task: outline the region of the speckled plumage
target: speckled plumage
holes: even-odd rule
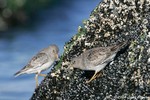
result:
[[[84,70],[94,70],[95,72],[95,73],[91,79],[89,79],[91,80],[87,82],[89,82],[94,79],[95,75],[101,70],[110,62],[113,60],[117,53],[121,48],[123,46],[128,42],[126,41],[124,42],[123,42],[117,45],[105,47],[99,47],[90,49],[82,53],[80,56],[73,58],[71,62],[70,67],[77,68]]]

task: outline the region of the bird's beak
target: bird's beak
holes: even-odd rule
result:
[[[69,64],[67,68],[68,70],[73,69],[72,64]]]
[[[59,61],[60,59],[57,53],[56,57],[56,61]]]

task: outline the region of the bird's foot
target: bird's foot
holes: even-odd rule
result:
[[[97,77],[99,77],[103,75],[103,72],[99,72],[96,76]]]
[[[90,83],[93,79],[95,79],[97,75],[96,76],[97,72],[95,72],[93,76],[92,76],[90,80],[86,81],[86,83]]]
[[[97,75],[97,72],[95,72],[91,79],[85,82],[88,83],[89,83],[97,77],[99,77],[103,75],[103,73],[99,72]]]

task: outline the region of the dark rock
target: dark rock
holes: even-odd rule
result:
[[[104,0],[95,8],[91,14],[90,18],[84,22],[84,27],[79,27],[78,34],[71,39],[64,47],[64,54],[62,55],[60,63],[56,65],[57,71],[55,70],[48,74],[48,76],[44,79],[39,87],[35,91],[31,99],[32,100],[51,100],[49,99],[58,100],[100,100],[104,99],[109,100],[115,99],[120,100],[128,99],[135,100],[135,99],[142,100],[148,100],[150,97],[150,66],[147,62],[150,57],[150,46],[149,42],[150,34],[150,0]],[[99,77],[98,77],[89,84],[84,83],[94,74],[91,72],[84,71],[77,69],[67,72],[66,69],[68,66],[71,58],[79,55],[86,50],[94,47],[103,46],[108,46],[116,44],[129,39],[130,42],[127,48],[118,53],[114,61],[107,65],[100,73],[104,73]],[[51,73],[57,74],[54,77]],[[59,65],[62,67],[58,69]]]

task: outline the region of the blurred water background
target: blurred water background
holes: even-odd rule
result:
[[[29,60],[34,55],[43,48],[49,45],[54,43],[58,45],[60,49],[60,54],[62,54],[64,45],[73,35],[77,33],[78,25],[82,25],[82,21],[88,18],[91,12],[101,0],[55,0],[52,2],[48,2],[52,0],[44,0],[41,4],[41,2],[33,2],[34,0],[0,0],[0,14],[1,12],[0,19],[0,100],[28,100],[32,95],[35,89],[35,85],[34,74],[28,75],[23,75],[19,77],[14,78],[13,74],[17,71],[24,67]],[[43,81],[43,77],[39,77],[39,82]],[[42,1],[42,0],[36,0],[38,1]],[[46,74],[49,70],[45,72]]]

